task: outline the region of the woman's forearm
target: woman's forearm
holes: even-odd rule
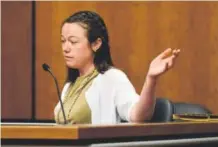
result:
[[[139,101],[134,105],[132,109],[130,114],[130,118],[131,122],[143,122],[147,120],[150,120],[153,114],[154,109],[156,100],[155,97],[155,93],[156,81],[157,79],[153,77],[149,76],[147,76],[141,92]]]

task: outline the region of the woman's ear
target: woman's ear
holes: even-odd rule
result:
[[[101,47],[102,43],[102,39],[101,38],[97,38],[96,41],[91,44],[91,47],[94,52],[95,52]]]

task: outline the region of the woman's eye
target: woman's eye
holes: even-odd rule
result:
[[[61,40],[61,43],[64,43],[65,41],[66,40]]]
[[[73,44],[77,43],[77,41],[69,41]]]

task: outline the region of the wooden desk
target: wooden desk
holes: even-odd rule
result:
[[[148,143],[153,141],[153,143],[158,142],[160,143],[167,139],[168,142],[172,141],[179,142],[182,140],[189,140],[189,143],[191,143],[190,139],[199,139],[193,141],[197,144],[199,144],[195,141],[200,141],[206,139],[203,143],[207,143],[218,144],[218,122],[209,122],[205,123],[199,122],[186,122],[178,123],[174,122],[172,123],[155,123],[133,124],[106,125],[97,126],[93,125],[75,125],[71,126],[53,125],[44,125],[36,124],[32,125],[28,124],[29,125],[9,124],[11,125],[3,124],[1,125],[2,137],[1,135],[2,144],[7,146],[24,145],[58,145],[56,146],[65,145],[88,146],[92,143],[92,146],[109,146],[109,143],[119,147],[119,142],[124,143],[124,144],[120,146],[125,146],[125,142],[132,143]],[[142,146],[146,146],[145,144]]]

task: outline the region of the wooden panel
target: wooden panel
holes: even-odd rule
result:
[[[2,46],[1,47],[2,51],[1,62],[2,69],[1,73],[2,85],[1,84],[2,92],[2,102],[1,100],[2,106],[2,119],[31,119],[32,111],[32,50],[32,6],[32,2],[5,2],[7,1],[1,3],[2,7],[1,15],[2,21],[2,38],[1,42]]]
[[[174,136],[177,135],[187,135],[196,134],[194,135],[200,134],[204,135],[209,134],[213,136],[212,134],[217,134],[218,130],[218,123],[212,122],[185,122],[181,123],[163,123],[131,124],[109,125],[96,126],[94,125],[76,125],[66,126],[62,125],[52,126],[54,125],[48,126],[42,126],[38,125],[34,126],[28,125],[1,125],[2,134],[1,138],[4,139],[62,139],[69,139],[73,140],[88,139],[107,139],[123,137],[134,137],[157,136],[162,136],[162,137],[170,135]]]
[[[71,127],[71,128],[64,126],[43,126],[37,125],[39,126],[31,126],[14,125],[10,126],[12,125],[7,126],[7,125],[1,127],[2,131],[2,138],[9,139],[9,138],[14,139],[53,139],[53,140],[58,139],[78,139],[78,127],[76,126]]]
[[[180,48],[182,52],[175,67],[170,71],[159,79],[156,96],[166,97],[173,101],[196,103],[204,105],[210,109],[215,113],[218,113],[218,81],[217,75],[218,71],[218,56],[217,51],[218,27],[218,2],[37,2],[36,8],[37,20],[37,36],[36,40],[37,44],[36,76],[37,76],[36,92],[37,104],[37,118],[42,119],[49,118],[53,118],[53,109],[58,100],[56,90],[53,82],[48,73],[42,72],[41,65],[44,61],[50,64],[59,82],[61,88],[64,82],[66,71],[61,51],[60,36],[60,24],[66,17],[79,10],[93,10],[100,14],[104,19],[108,27],[110,37],[111,51],[115,65],[127,74],[138,92],[140,92],[150,63],[153,58],[165,49],[169,47],[176,48]]]

